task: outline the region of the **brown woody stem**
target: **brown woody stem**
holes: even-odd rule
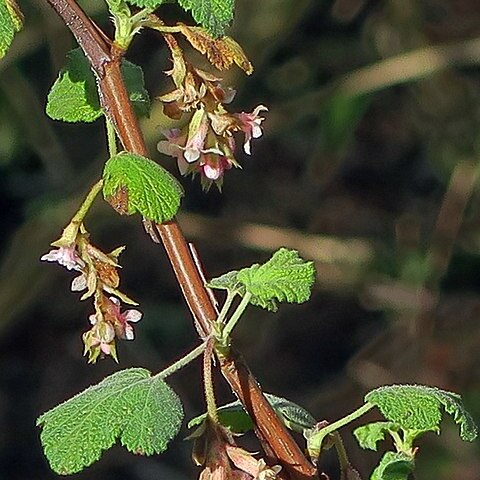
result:
[[[82,10],[74,0],[47,0],[74,35],[78,43],[85,53],[98,80],[99,95],[106,115],[115,127],[119,138],[125,150],[145,156],[149,155],[136,117],[131,106],[121,73],[120,64],[122,54]],[[256,432],[269,456],[275,456],[291,480],[305,480],[316,476],[316,469],[306,458],[271,407],[255,379],[243,361],[233,353],[230,358],[220,360],[221,371],[235,393],[251,416],[256,428]],[[212,322],[216,319],[218,313],[211,301],[181,230],[175,220],[156,226],[188,306],[194,318],[198,333],[204,338],[210,334]]]

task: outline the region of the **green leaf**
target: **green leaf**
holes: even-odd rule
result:
[[[237,292],[244,296],[245,291],[245,287],[238,281],[237,277],[238,271],[231,271],[227,273],[215,278],[211,279],[207,284],[209,288],[225,290],[232,292]]]
[[[408,480],[409,474],[413,472],[415,466],[413,458],[403,453],[386,452],[379,464],[372,473],[370,480]]]
[[[315,278],[315,270],[313,262],[307,262],[299,256],[297,251],[281,248],[263,265],[256,264],[248,268],[238,271],[237,278],[245,287],[247,292],[252,294],[252,304],[271,310],[276,310],[276,301],[294,303],[303,303],[309,299]]]
[[[37,425],[42,426],[41,441],[52,470],[61,475],[76,473],[98,460],[103,451],[111,447],[118,439],[128,450],[139,454],[150,455],[163,452],[167,447],[168,442],[177,435],[183,418],[183,412],[181,403],[177,396],[162,379],[151,375],[147,369],[133,368],[117,372],[40,416],[37,420]]]
[[[393,385],[379,388],[368,393],[365,397],[366,401],[377,406],[385,417],[389,420],[396,423],[402,428],[406,430],[438,431],[442,416],[441,407],[452,416],[455,422],[460,425],[460,435],[463,440],[472,441],[477,437],[477,428],[471,416],[464,408],[460,395],[432,387],[417,385]]]
[[[233,18],[234,10],[234,0],[178,0],[178,2],[183,9],[191,13],[195,21],[204,27],[213,35],[217,37],[222,36],[226,27],[229,25]]]
[[[14,38],[15,34],[21,30],[23,22],[22,15],[15,1],[13,0],[0,0],[0,59],[5,56]]]
[[[123,59],[122,66],[122,72],[127,90],[128,92],[130,101],[137,115],[141,117],[148,117],[150,113],[150,106],[151,106],[149,94],[144,85],[144,75],[141,67]]]
[[[305,430],[309,430],[315,426],[316,422],[315,418],[307,411],[302,407],[284,398],[269,394],[265,394],[265,397],[287,427],[292,430],[303,433]],[[228,428],[234,433],[244,433],[254,428],[253,422],[250,417],[243,407],[240,401],[236,401],[222,406],[217,409],[219,420],[222,425]],[[207,417],[207,412],[190,420],[188,424],[188,428],[192,428],[201,424]]]
[[[61,120],[67,122],[92,122],[102,115],[102,110],[99,102],[95,80],[88,61],[80,48],[68,52],[66,64],[61,70],[57,79],[49,92],[47,100],[46,112],[49,117],[55,120]]]
[[[385,440],[385,433],[389,433],[391,431],[398,431],[399,427],[398,425],[392,422],[375,422],[356,428],[353,433],[357,440],[361,448],[366,449],[377,450],[377,442]]]
[[[161,5],[165,3],[169,0],[128,0],[128,3],[143,8],[148,8],[155,9]]]
[[[171,220],[178,211],[183,193],[183,189],[174,176],[155,162],[147,158],[132,153],[122,152],[112,157],[106,162],[103,175],[104,184],[103,189],[104,197],[118,213],[130,215],[138,212],[148,219],[160,223]]]
[[[67,53],[67,62],[60,72],[48,95],[46,110],[47,115],[54,120],[61,120],[67,122],[92,122],[99,118],[103,113],[98,96],[95,78],[88,61],[81,49],[77,48]],[[138,115],[149,115],[150,102],[148,94],[144,87],[143,73],[140,67],[123,59],[122,70],[130,100]]]

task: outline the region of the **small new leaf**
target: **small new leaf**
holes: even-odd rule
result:
[[[88,61],[81,49],[77,48],[68,53],[66,62],[48,95],[46,113],[50,118],[67,122],[92,122],[99,118],[103,113],[98,96],[95,78]],[[148,116],[150,105],[148,93],[144,88],[143,73],[140,67],[135,65],[123,59],[122,70],[130,100],[138,115]]]
[[[302,407],[284,398],[269,394],[265,394],[265,397],[288,429],[302,433],[313,428],[316,423],[315,418],[307,411]],[[228,428],[234,433],[244,433],[254,428],[252,420],[239,401],[237,401],[221,406],[217,410],[220,423],[224,426]],[[207,417],[207,412],[190,420],[188,424],[188,428],[192,428],[201,424]]]
[[[15,34],[21,30],[23,23],[23,16],[15,0],[0,0],[0,59],[4,57],[13,41]]]
[[[315,278],[315,270],[313,262],[304,260],[299,256],[297,251],[280,248],[269,261],[262,265],[255,264],[251,267],[240,270],[237,275],[237,279],[245,286],[246,291],[252,295],[251,303],[260,307],[276,311],[276,302],[303,303],[309,299]]]
[[[138,454],[150,455],[163,452],[167,447],[168,442],[175,437],[179,430],[183,417],[183,411],[181,403],[177,396],[161,378],[151,376],[149,371],[141,368],[133,368],[117,372],[42,415],[37,420],[37,425],[42,427],[41,440],[45,454],[52,468],[56,473],[64,475],[79,472],[99,459],[103,451],[111,447],[118,439],[128,450]]]
[[[472,441],[477,437],[477,428],[471,416],[464,408],[460,395],[436,388],[419,385],[393,385],[379,388],[368,393],[365,397],[366,401],[377,406],[385,417],[405,430],[438,431],[442,416],[441,407],[452,416],[455,422],[460,425],[460,435],[463,440]]]
[[[231,271],[227,273],[215,278],[211,279],[206,285],[210,288],[217,289],[226,290],[233,293],[237,292],[242,295],[245,293],[245,287],[238,281],[237,277],[238,271]]]
[[[219,37],[223,35],[226,27],[229,25],[233,18],[234,10],[234,0],[178,0],[179,5],[185,10],[191,12],[192,15],[195,21],[204,27],[215,37]]]
[[[392,431],[399,431],[399,426],[392,422],[375,422],[356,428],[353,433],[357,440],[361,448],[376,451],[377,449],[377,442],[385,440],[385,433]]]
[[[409,474],[413,472],[415,466],[413,458],[404,453],[386,452],[379,464],[372,473],[370,480],[408,480]]]
[[[178,211],[183,193],[183,189],[176,179],[166,170],[150,159],[131,153],[121,152],[108,160],[105,165],[103,176],[104,183],[103,188],[104,199],[119,213],[129,215],[138,212],[149,220],[161,223],[172,219]]]

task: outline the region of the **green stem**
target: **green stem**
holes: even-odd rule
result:
[[[233,301],[236,296],[236,292],[228,291],[226,300],[216,320],[218,324],[224,323],[223,322],[228,312]]]
[[[107,135],[107,141],[109,154],[110,158],[114,156],[118,153],[117,149],[116,134],[115,129],[111,121],[106,117],[105,118],[106,127]]]
[[[75,244],[80,226],[98,194],[102,190],[103,184],[103,179],[100,179],[89,191],[85,199],[69,223],[62,232],[62,236],[56,241],[51,244],[52,246],[63,247],[67,247]]]
[[[156,374],[155,377],[159,377],[163,379],[167,377],[176,372],[200,356],[204,351],[206,347],[206,341],[192,350],[184,356],[168,367]]]
[[[320,454],[323,440],[326,436],[344,426],[360,417],[374,407],[374,405],[367,402],[359,408],[350,414],[328,425],[317,432],[312,433],[307,442],[307,449],[311,458],[317,459]]]
[[[235,326],[248,305],[252,297],[252,293],[246,292],[242,300],[228,321],[223,329],[222,334],[222,340],[225,342],[229,337],[232,331]]]

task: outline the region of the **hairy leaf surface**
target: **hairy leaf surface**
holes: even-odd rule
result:
[[[117,372],[40,416],[36,424],[42,427],[41,439],[44,450],[51,467],[57,474],[72,474],[80,471],[99,459],[103,451],[111,447],[118,439],[130,451],[141,454],[150,455],[164,451],[169,441],[178,433],[183,417],[182,405],[177,396],[161,378],[151,376],[148,370],[141,368],[133,368]]]
[[[229,25],[233,18],[234,10],[234,0],[178,0],[178,2],[182,8],[191,13],[195,21],[202,25],[204,27],[213,35],[218,37],[223,35],[226,27]]]
[[[365,400],[377,406],[387,419],[398,424],[402,428],[407,430],[438,431],[442,416],[441,407],[452,416],[455,422],[460,425],[460,435],[463,440],[472,441],[477,437],[477,428],[471,416],[464,408],[460,395],[433,387],[418,385],[393,385],[379,388],[370,392],[365,396]]]
[[[148,8],[155,9],[161,5],[168,2],[168,0],[127,0],[130,4],[143,8]]]
[[[263,265],[255,264],[238,272],[237,278],[245,287],[247,292],[253,295],[251,303],[270,310],[276,310],[276,302],[303,303],[309,299],[315,278],[315,270],[313,262],[304,260],[299,256],[297,251],[282,248],[273,254],[272,258]]]
[[[46,113],[50,118],[67,122],[92,122],[99,118],[103,113],[98,96],[95,78],[88,61],[81,49],[77,48],[68,53],[66,62],[48,95]],[[150,106],[150,100],[144,85],[143,73],[140,67],[123,59],[122,70],[130,100],[138,115],[148,115]]]
[[[0,59],[4,57],[13,41],[15,34],[21,30],[23,22],[23,17],[15,1],[13,0],[0,0]]]
[[[170,173],[155,162],[147,158],[132,153],[122,152],[109,159],[105,165],[103,176],[104,183],[103,190],[104,197],[118,213],[129,215],[138,212],[148,219],[160,223],[173,219],[178,210],[183,193],[183,189],[176,179]]]

